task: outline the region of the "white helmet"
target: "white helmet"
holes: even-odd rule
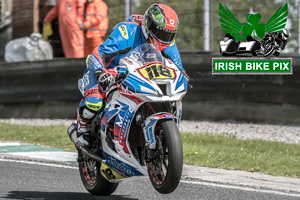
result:
[[[288,36],[289,38],[290,32],[285,28],[283,29],[282,30],[282,35],[283,39],[287,40]]]

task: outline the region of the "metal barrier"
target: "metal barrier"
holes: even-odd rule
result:
[[[299,68],[300,58],[292,55],[284,55],[284,57],[293,57],[293,75],[211,75],[211,58],[220,55],[196,51],[182,51],[181,54],[184,66],[191,79],[190,84],[194,86],[183,99],[183,119],[236,120],[262,122],[289,123],[300,123],[300,70]],[[46,61],[15,63],[0,63],[0,118],[8,118],[12,117],[27,118],[76,118],[76,108],[82,97],[77,88],[77,80],[81,78],[82,74],[85,69],[85,59],[56,59],[52,61]]]

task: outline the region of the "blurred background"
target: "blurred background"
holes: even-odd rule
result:
[[[108,7],[109,28],[105,38],[107,38],[116,24],[123,21],[131,14],[143,14],[152,3],[161,3],[171,6],[176,12],[180,20],[179,31],[175,39],[182,58],[183,65],[190,77],[190,84],[194,86],[184,98],[183,119],[235,120],[259,122],[292,123],[300,123],[300,59],[299,54],[300,26],[300,0],[218,0],[108,0],[104,0]],[[5,44],[13,39],[30,36],[32,32],[41,32],[43,18],[55,4],[57,0],[0,0],[0,97],[0,118],[18,117],[22,118],[75,118],[77,105],[82,97],[77,88],[77,80],[81,77],[85,67],[85,59],[64,59],[58,31],[58,24],[57,20],[52,21],[53,35],[48,38],[53,48],[54,57],[53,61],[43,61],[16,63],[3,63],[3,57]],[[219,21],[219,2],[229,9],[241,23],[247,23],[246,18],[249,13],[260,13],[262,17],[260,23],[266,23],[277,10],[287,2],[289,6],[288,22],[286,26],[290,31],[291,35],[288,40],[287,47],[280,57],[288,57],[293,59],[293,75],[241,75],[223,76],[211,74],[211,61],[213,57],[220,57],[219,50],[219,41],[225,37]]]
[[[189,0],[185,1],[177,0],[104,0],[108,7],[109,28],[105,38],[107,38],[116,24],[125,20],[131,14],[144,14],[145,10],[153,3],[161,3],[166,4],[173,8],[177,13],[180,21],[180,28],[176,38],[177,45],[180,50],[219,51],[219,41],[224,38],[224,34],[220,24],[218,11],[220,2],[229,9],[241,23],[246,23],[247,14],[252,13],[260,13],[262,16],[261,23],[266,23],[277,10],[279,8],[287,2],[289,5],[289,12],[287,26],[291,33],[287,47],[284,52],[288,53],[295,52],[299,52],[299,47],[298,42],[300,33],[299,28],[300,17],[299,14],[299,0],[291,0],[287,1],[281,0],[245,0],[241,1],[229,0]],[[1,40],[0,53],[0,59],[3,59],[3,50],[6,43],[12,39],[28,36],[33,32],[41,32],[42,26],[42,20],[52,7],[56,4],[56,0],[0,0],[1,13],[0,24],[0,36]],[[57,19],[52,24],[54,34],[49,39],[54,50],[54,57],[63,56],[60,46],[60,41],[59,37]]]

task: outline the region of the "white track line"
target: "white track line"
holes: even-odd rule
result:
[[[282,192],[274,190],[261,189],[257,189],[248,187],[239,186],[227,185],[215,183],[193,181],[181,180],[182,183],[194,184],[199,185],[215,187],[223,188],[228,189],[234,189],[246,191],[251,192],[255,192],[271,194],[281,195],[285,196],[294,197],[300,197],[300,194],[294,193]]]
[[[18,160],[6,159],[1,159],[0,157],[0,161],[9,162],[22,163],[26,164],[39,165],[43,166],[56,167],[60,168],[73,169],[78,169],[78,167],[69,166],[60,164],[56,164],[46,163],[31,161]]]
[[[20,146],[22,145],[18,142],[0,142],[0,147],[11,146]]]
[[[193,184],[207,186],[222,188],[229,189],[234,189],[251,192],[255,192],[271,194],[287,196],[292,197],[300,197],[300,194],[294,193],[290,193],[277,191],[273,190],[259,189],[252,188],[239,186],[226,185],[222,184],[213,183],[193,181],[181,180],[182,183]],[[62,168],[71,169],[78,169],[78,167],[69,166],[60,164],[55,164],[38,162],[30,161],[17,160],[7,159],[1,159],[0,157],[0,161],[9,162],[21,163],[28,164],[45,166]]]

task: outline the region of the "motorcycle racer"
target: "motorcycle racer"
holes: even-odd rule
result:
[[[280,54],[280,49],[283,50],[284,50],[287,43],[287,40],[290,34],[288,30],[289,29],[284,28],[283,30],[282,28],[282,32],[273,32],[266,34],[262,41],[261,42],[261,48],[262,46],[261,52],[262,50],[262,53],[265,48],[265,44],[269,41],[275,41],[278,46],[277,48],[276,46],[276,50],[273,54],[276,56],[279,56]]]
[[[86,69],[82,79],[80,79],[78,85],[80,90],[84,97],[81,101],[77,110],[77,124],[71,124],[68,129],[68,131],[70,138],[74,131],[77,131],[77,141],[72,141],[81,145],[88,145],[89,135],[88,124],[90,124],[95,115],[103,111],[105,103],[105,93],[102,92],[104,88],[110,85],[114,80],[116,73],[113,69],[117,66],[119,66],[119,61],[123,58],[136,47],[142,44],[149,43],[153,44],[160,52],[161,50],[163,56],[172,60],[182,72],[186,74],[184,69],[183,69],[181,60],[175,41],[175,36],[177,32],[179,21],[176,12],[171,8],[163,4],[152,4],[147,10],[144,15],[132,15],[124,22],[118,24],[114,27],[113,31],[107,40],[101,45],[94,49],[93,53],[87,57],[86,64]]]

